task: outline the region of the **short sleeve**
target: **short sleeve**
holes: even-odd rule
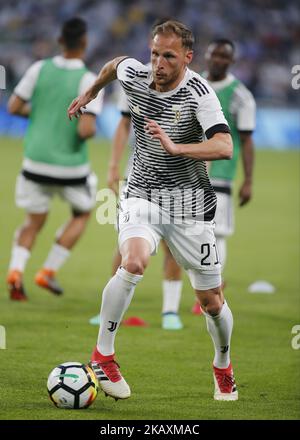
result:
[[[132,82],[138,79],[147,79],[150,71],[150,67],[143,64],[137,60],[133,58],[125,58],[120,61],[117,67],[117,78],[122,82]]]
[[[38,79],[41,68],[44,62],[43,60],[36,62],[30,66],[23,76],[20,81],[17,85],[14,90],[15,95],[16,95],[25,101],[29,101],[32,97],[34,89]]]
[[[97,116],[97,115],[101,113],[103,105],[104,91],[104,89],[102,89],[94,100],[93,100],[88,104],[86,106],[85,112],[93,114]],[[95,74],[91,72],[86,72],[88,73],[85,73],[80,82],[79,87],[79,95],[83,94],[88,88],[92,86],[96,78]]]
[[[213,89],[205,81],[205,86],[208,93],[202,95],[199,99],[199,103],[197,113],[197,118],[205,134],[208,139],[218,132],[231,133],[227,122],[225,118],[219,101]]]
[[[245,87],[242,84],[241,87],[237,87],[235,93],[237,101],[237,106],[236,121],[237,127],[239,131],[246,131],[250,132],[254,131],[256,123],[256,104],[253,96],[251,92]]]

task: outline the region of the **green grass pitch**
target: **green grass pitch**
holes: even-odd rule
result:
[[[143,280],[139,285],[127,316],[139,316],[149,323],[148,328],[131,328],[121,327],[116,340],[116,351],[124,376],[132,388],[132,396],[129,400],[116,402],[100,393],[95,403],[85,411],[59,410],[49,401],[45,384],[49,373],[58,363],[69,361],[87,361],[95,344],[98,328],[88,325],[88,319],[98,312],[102,290],[110,275],[112,252],[116,243],[116,233],[111,225],[100,226],[93,215],[86,233],[76,247],[70,259],[59,273],[59,279],[66,291],[62,298],[55,297],[34,285],[33,277],[48,253],[56,229],[68,218],[68,208],[59,200],[55,200],[48,222],[39,237],[25,274],[25,281],[30,300],[27,304],[9,302],[5,281],[13,232],[23,219],[23,212],[14,206],[14,186],[22,155],[21,141],[1,139],[1,198],[0,325],[5,326],[7,337],[7,348],[0,350],[0,419],[71,419],[122,420],[237,419],[300,419],[300,350],[292,349],[292,327],[300,323],[299,306],[299,153],[257,151],[253,202],[244,208],[236,208],[236,233],[229,241],[229,258],[225,273],[228,286],[225,293],[233,312],[235,325],[232,342],[232,358],[240,396],[239,402],[214,402],[213,397],[213,381],[211,367],[213,355],[212,343],[206,329],[204,318],[189,313],[195,297],[185,276],[181,312],[185,327],[182,331],[170,332],[161,330],[161,287],[162,253],[153,258]],[[105,186],[109,144],[102,142],[91,143],[92,167],[99,172],[101,187]],[[248,294],[246,286],[258,279],[266,280],[277,286],[275,295]]]

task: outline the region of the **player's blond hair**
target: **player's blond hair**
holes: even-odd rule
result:
[[[182,39],[182,46],[190,50],[194,49],[192,48],[195,41],[192,31],[186,26],[182,23],[178,21],[174,20],[167,20],[162,23],[155,26],[152,31],[152,39],[158,34],[168,34],[173,33]]]

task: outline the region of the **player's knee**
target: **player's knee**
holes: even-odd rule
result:
[[[207,291],[202,291],[198,297],[203,308],[205,312],[212,316],[214,316],[218,315],[221,311],[224,301],[224,297],[222,292],[220,288],[218,287],[219,288],[210,289]]]
[[[32,230],[37,233],[41,230],[44,225],[45,222],[44,221],[42,222],[34,223],[30,224],[30,226],[31,230]]]
[[[216,316],[220,314],[222,308],[222,304],[218,303],[214,303],[212,304],[208,303],[205,308],[206,313],[212,316]]]
[[[143,260],[145,259],[134,257],[128,257],[122,261],[122,267],[124,267],[124,269],[130,273],[138,275],[142,275],[144,272],[147,265],[147,262]]]

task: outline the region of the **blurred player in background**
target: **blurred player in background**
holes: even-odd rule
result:
[[[128,104],[126,95],[122,89],[120,89],[118,107],[121,113],[121,117],[116,130],[112,145],[112,148],[107,177],[108,187],[118,195],[120,178],[120,162],[126,147],[129,143],[131,150],[124,177],[125,184],[131,171],[133,160],[133,146],[135,142],[134,135],[132,128],[130,110]],[[166,330],[178,330],[184,327],[178,313],[181,297],[182,285],[181,268],[177,263],[164,240],[161,241],[164,254],[162,292],[163,290],[162,319],[162,328]],[[112,268],[112,276],[114,275],[121,264],[121,255],[117,247],[114,253]],[[90,319],[90,324],[95,325],[100,325],[100,319],[99,314]]]
[[[239,191],[239,205],[243,206],[248,203],[252,196],[252,182],[254,159],[254,151],[252,135],[255,128],[256,106],[253,95],[229,70],[234,62],[235,54],[235,48],[233,42],[227,39],[216,39],[209,45],[205,56],[208,70],[203,75],[207,80],[218,96],[225,116],[230,127],[234,145],[233,156],[230,161],[212,161],[209,165],[209,173],[211,181],[217,196],[217,206],[215,218],[216,226],[215,232],[220,259],[223,272],[226,263],[227,251],[227,239],[234,231],[234,216],[232,192],[233,188],[233,181],[236,175],[239,156],[241,151],[244,179]],[[192,310],[196,314],[201,313],[201,308],[197,300]]]
[[[190,30],[180,22],[168,21],[154,28],[151,50],[151,68],[132,58],[119,57],[105,64],[93,86],[71,103],[68,110],[69,118],[80,117],[81,109],[96,97],[101,89],[118,78],[126,93],[136,137],[133,165],[119,211],[119,244],[122,262],[116,273],[109,281],[103,290],[98,339],[91,358],[91,365],[99,379],[99,383],[103,391],[116,399],[125,399],[131,396],[130,387],[122,376],[115,358],[115,337],[123,316],[130,304],[137,283],[141,281],[151,255],[155,254],[161,238],[165,239],[177,262],[187,270],[192,285],[205,313],[208,331],[214,346],[213,374],[215,386],[214,400],[238,400],[238,395],[230,358],[230,344],[233,325],[232,313],[223,295],[221,285],[221,267],[218,257],[213,229],[216,204],[216,197],[208,177],[204,160],[231,159],[232,151],[232,139],[218,99],[208,83],[196,73],[188,69],[193,57],[194,38]],[[176,197],[164,208],[164,196],[170,202],[170,192]],[[159,222],[153,221],[152,213]]]
[[[36,62],[29,68],[15,89],[8,103],[9,113],[29,117],[29,126],[25,138],[24,157],[21,174],[17,177],[16,190],[16,205],[27,212],[25,222],[15,233],[7,280],[11,300],[23,301],[27,299],[22,279],[26,264],[37,236],[46,221],[53,196],[57,194],[68,203],[71,209],[71,218],[58,232],[53,245],[42,267],[35,276],[36,284],[58,295],[64,293],[54,276],[69,256],[72,248],[80,237],[86,227],[91,211],[94,206],[97,187],[97,177],[91,172],[88,156],[86,140],[96,133],[96,116],[101,112],[103,93],[87,106],[86,111],[74,124],[66,124],[65,110],[72,99],[80,93],[84,92],[94,81],[95,75],[86,68],[83,60],[87,43],[87,26],[84,20],[77,17],[64,22],[59,40],[62,47],[62,55]],[[47,112],[49,105],[53,108],[52,113]]]

